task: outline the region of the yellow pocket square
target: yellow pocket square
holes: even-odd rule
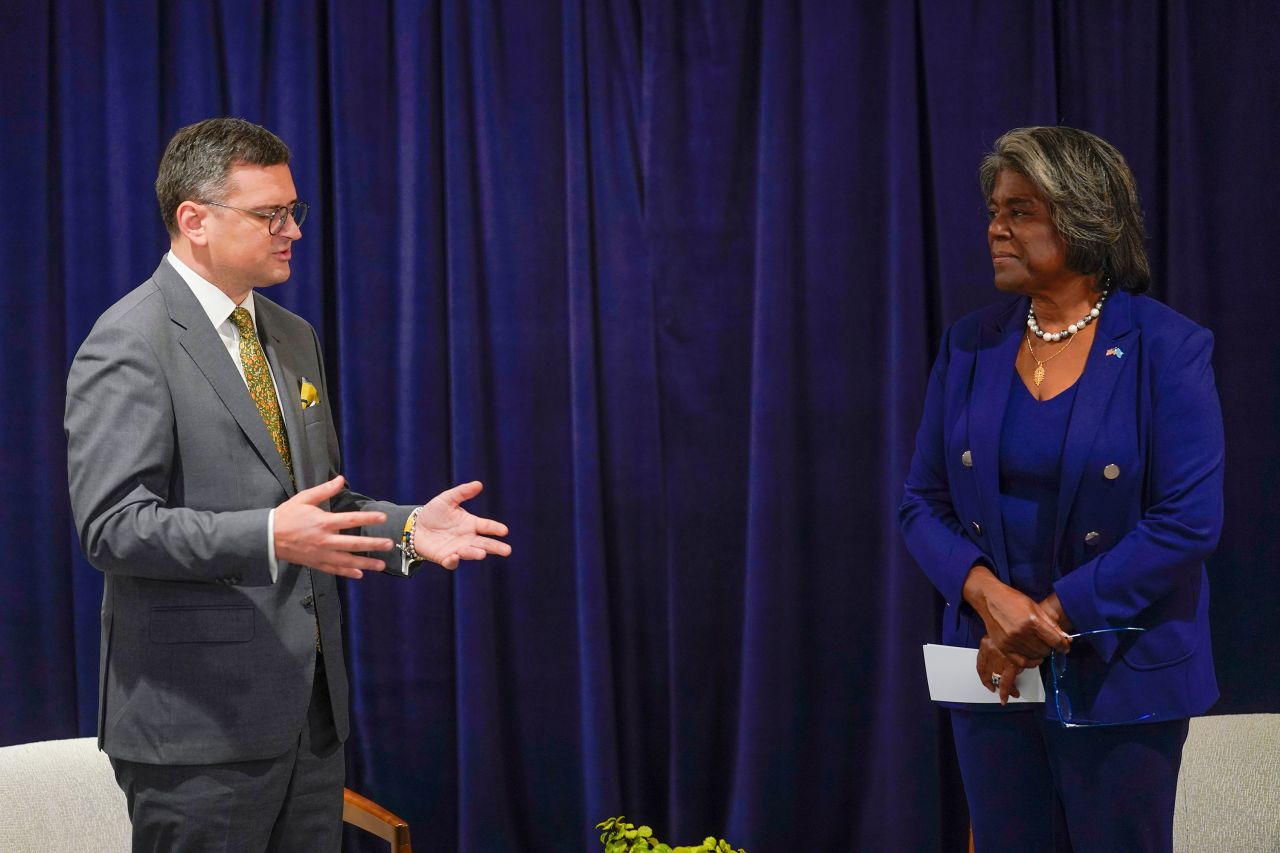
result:
[[[304,377],[301,381],[300,390],[300,404],[301,408],[306,409],[314,406],[319,403],[318,393],[316,387],[308,380]]]

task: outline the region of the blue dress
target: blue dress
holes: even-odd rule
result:
[[[1053,548],[1061,473],[1062,453],[1078,382],[1049,400],[1037,401],[1014,371],[1001,432],[999,466],[1000,506],[1012,586],[1038,602],[1053,592],[1055,562]]]
[[[1001,429],[999,476],[1000,506],[1012,586],[1038,602],[1053,591],[1054,574],[1053,543],[1060,483],[1061,455],[1078,382],[1049,400],[1036,401],[1015,369],[1009,391],[1009,396]],[[998,704],[958,704],[954,706],[985,713],[1043,712],[1043,705],[1011,703],[1003,706]]]

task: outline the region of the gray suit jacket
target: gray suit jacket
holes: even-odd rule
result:
[[[98,744],[113,757],[148,763],[193,764],[263,759],[282,754],[294,744],[305,723],[315,664],[315,624],[319,625],[337,731],[343,740],[348,735],[348,686],[342,649],[340,608],[334,576],[282,562],[277,582],[270,580],[267,532],[268,512],[296,491],[231,356],[184,280],[164,261],[151,278],[103,313],[77,354],[69,373],[65,422],[72,508],[88,562],[104,573]],[[298,488],[317,485],[342,469],[318,341],[310,324],[258,294],[255,298],[258,332],[278,385]],[[398,540],[411,507],[382,503],[344,489],[331,503],[331,510],[377,509],[387,513],[388,523],[362,532]],[[320,404],[302,410],[299,393],[304,377],[319,390]],[[400,572],[401,552],[394,550],[381,556],[393,572]]]

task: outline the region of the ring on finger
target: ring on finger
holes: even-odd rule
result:
[[[997,688],[1001,685],[1002,677],[1001,673],[992,673],[990,677],[990,682],[992,686]]]

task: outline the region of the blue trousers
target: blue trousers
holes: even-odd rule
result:
[[[1006,851],[1034,853],[1170,853],[1177,779],[1188,720],[1111,727],[1065,728],[1043,716],[1043,708],[1034,705],[1025,711],[997,712],[951,710],[952,724],[974,835],[975,853]]]

